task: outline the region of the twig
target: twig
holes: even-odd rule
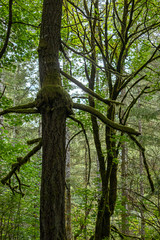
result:
[[[3,97],[6,87],[5,85],[4,88],[0,97],[0,99]]]

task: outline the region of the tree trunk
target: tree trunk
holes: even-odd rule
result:
[[[42,154],[42,173],[41,182],[40,205],[40,240],[61,240],[66,239],[65,235],[65,141],[66,119],[69,109],[71,109],[71,103],[69,95],[65,92],[61,86],[61,82],[59,64],[58,60],[60,43],[61,16],[62,12],[62,0],[44,0],[39,47],[38,49],[39,55],[39,65],[41,89],[37,96],[37,107],[40,111],[42,115],[42,147],[43,145]]]
[[[128,197],[127,182],[126,178],[127,174],[127,165],[126,167],[127,161],[127,148],[126,143],[123,143],[122,146],[122,155],[121,160],[122,158],[121,169],[121,174],[122,190],[122,205],[123,207],[121,215],[122,221],[122,233],[127,234],[129,234],[129,230],[128,215],[128,208],[127,199]]]
[[[52,240],[50,239],[63,240],[65,237],[65,224],[64,203],[65,181],[65,128],[65,124],[66,118],[65,109],[56,108],[53,112],[42,112],[42,126],[43,148],[42,176],[41,185],[41,208],[40,212],[41,216],[41,239]],[[61,103],[61,99],[58,99],[57,104]]]
[[[144,194],[143,179],[143,157],[141,152],[139,152],[140,168],[140,194],[143,198]],[[143,206],[140,206],[141,222],[141,228],[140,232],[142,240],[143,239],[145,239],[145,221],[144,214],[144,210]],[[142,128],[140,120],[139,122],[139,130],[141,134],[142,132]],[[139,106],[140,108],[140,103]]]

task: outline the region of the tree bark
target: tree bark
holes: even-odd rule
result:
[[[60,35],[62,8],[62,0],[44,0],[43,5],[43,10],[41,27],[40,40],[38,49],[39,55],[39,65],[41,89],[38,94],[36,102],[38,108],[42,115],[42,174],[41,181],[40,204],[40,240],[62,240],[66,239],[65,226],[65,142],[66,118],[69,112],[68,111],[71,107],[71,103],[69,95],[64,90],[61,85],[59,62]]]
[[[44,240],[61,240],[65,239],[65,206],[64,204],[65,180],[65,121],[66,119],[65,108],[63,109],[58,108],[52,112],[42,112],[42,128],[43,150],[42,172],[41,187],[41,198],[40,202],[41,206],[40,211],[40,217],[41,239]],[[61,102],[61,99],[58,99],[57,103]]]

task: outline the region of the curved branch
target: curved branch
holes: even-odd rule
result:
[[[121,105],[124,104],[113,100],[107,99],[102,98],[102,97],[90,89],[86,87],[81,83],[71,76],[61,70],[60,69],[60,73],[72,82],[78,86],[83,90],[92,96],[105,103],[105,104],[110,105],[112,103],[117,105]]]
[[[140,150],[142,154],[143,158],[143,162],[147,173],[148,178],[152,192],[152,194],[155,190],[153,182],[151,178],[151,173],[150,175],[149,169],[145,155],[145,149],[135,137],[129,134],[129,136],[131,139],[132,140],[133,140]]]
[[[10,35],[11,31],[12,21],[12,10],[13,0],[9,0],[9,17],[8,26],[6,38],[2,49],[0,52],[0,59],[1,59],[6,50],[6,48],[7,48]]]
[[[120,236],[121,239],[127,238],[134,239],[140,239],[141,240],[142,238],[135,236],[128,235],[123,233],[118,230],[116,226],[112,225],[111,226],[111,231],[115,232],[116,233]]]
[[[80,130],[80,131],[73,135],[69,140],[66,147],[65,151],[67,152],[67,150],[71,141],[78,135],[84,131],[82,130]]]
[[[4,177],[1,181],[2,184],[6,184],[8,180],[10,180],[13,174],[15,174],[16,171],[19,171],[20,167],[29,161],[30,157],[32,157],[35,153],[41,149],[42,145],[42,140],[40,140],[38,145],[33,148],[24,158],[17,158],[17,162],[13,164],[12,165],[12,170],[8,173],[6,177]]]
[[[126,110],[123,114],[122,118],[121,119],[121,123],[123,119],[123,122],[125,125],[129,116],[129,114],[134,105],[137,103],[138,99],[142,96],[145,91],[145,90],[149,88],[148,86],[145,86],[143,90],[141,91],[137,97],[133,99],[129,106],[128,106]]]
[[[71,116],[69,116],[69,118],[81,125],[83,132],[85,137],[88,150],[89,164],[88,180],[88,182],[87,184],[89,184],[90,177],[91,167],[91,159],[90,148],[88,139],[85,128],[84,127],[83,123],[79,120]]]
[[[127,132],[125,133],[136,135],[136,136],[140,135],[140,133],[132,128],[121,125],[112,121],[106,117],[101,113],[97,110],[92,107],[81,104],[75,103],[73,103],[73,108],[82,110],[87,112],[95,116],[100,119],[103,123],[107,124],[108,126],[114,129],[118,130],[122,132]]]

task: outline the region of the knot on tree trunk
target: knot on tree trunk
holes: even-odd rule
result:
[[[67,115],[69,115],[73,114],[72,105],[73,107],[72,99],[71,99],[69,94],[59,85],[45,85],[47,86],[43,86],[41,90],[38,92],[36,100],[36,106],[38,110],[42,113],[42,112],[47,111],[49,112],[59,108],[65,108],[66,110]]]

